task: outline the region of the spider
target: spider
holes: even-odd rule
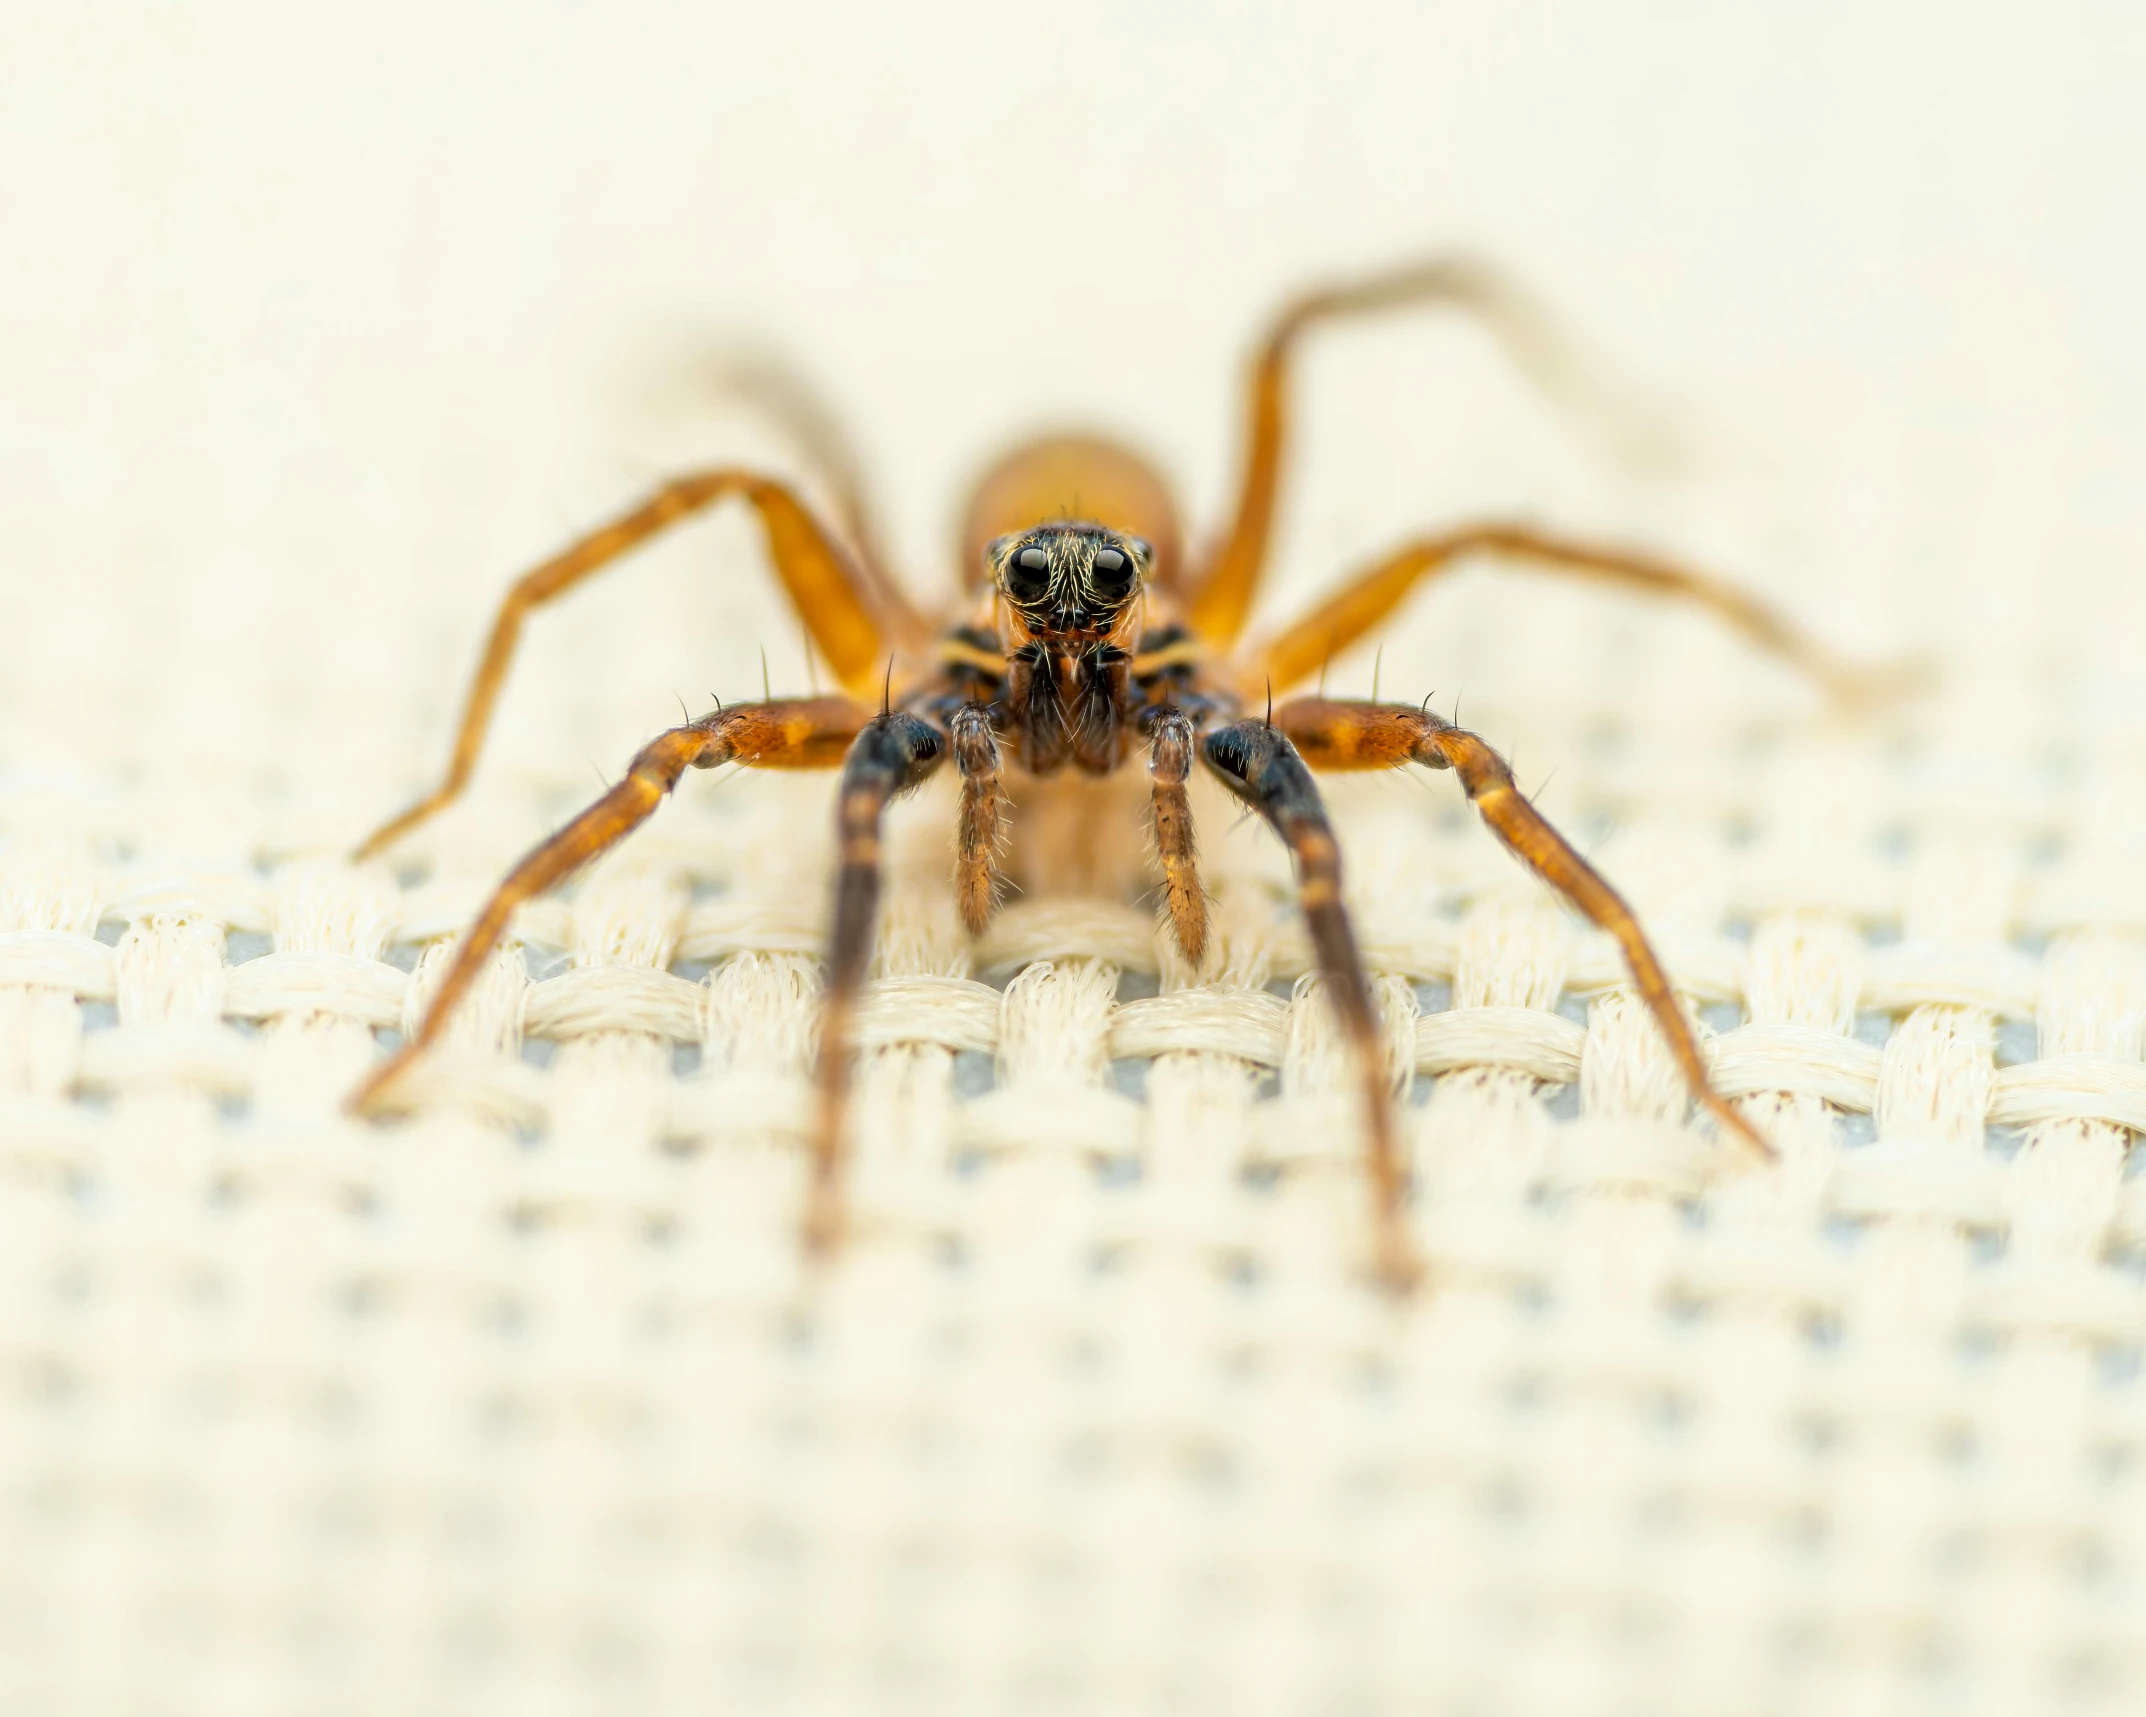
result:
[[[1297,622],[1251,644],[1241,636],[1269,552],[1287,438],[1292,361],[1304,336],[1323,325],[1407,307],[1443,306],[1481,319],[1541,382],[1570,383],[1573,369],[1548,321],[1512,283],[1477,261],[1448,255],[1302,294],[1283,306],[1256,350],[1245,408],[1243,471],[1233,514],[1210,554],[1190,556],[1167,485],[1146,459],[1109,438],[1064,435],[1017,446],[983,476],[967,506],[958,610],[930,618],[907,599],[846,504],[847,532],[832,530],[787,483],[747,468],[685,474],[523,576],[504,599],[468,694],[445,779],[356,849],[369,859],[456,798],[468,782],[527,616],[674,524],[734,497],[758,514],[776,574],[844,694],[733,704],[663,733],[637,753],[624,777],[513,867],[470,926],[414,1034],[351,1097],[353,1111],[369,1112],[431,1043],[505,935],[516,907],[554,887],[644,823],[689,770],[726,765],[835,771],[838,844],[802,1243],[824,1254],[840,1236],[848,1051],[876,928],[883,812],[949,763],[961,785],[952,882],[965,928],[979,934],[993,914],[1007,777],[1038,790],[1065,770],[1098,777],[1144,760],[1150,779],[1153,843],[1169,925],[1187,963],[1200,967],[1209,936],[1186,783],[1201,766],[1270,826],[1291,853],[1315,965],[1360,1075],[1377,1276],[1405,1288],[1420,1269],[1405,1223],[1406,1177],[1364,964],[1342,896],[1342,858],[1315,780],[1319,772],[1416,766],[1453,771],[1483,822],[1525,867],[1614,939],[1694,1098],[1748,1151],[1770,1158],[1768,1143],[1712,1086],[1699,1042],[1648,939],[1623,899],[1519,791],[1507,763],[1481,738],[1417,705],[1289,694],[1463,557],[1490,555],[1692,601],[1839,692],[1857,677],[1783,618],[1723,581],[1666,561],[1510,523],[1475,524],[1408,541],[1348,580]]]

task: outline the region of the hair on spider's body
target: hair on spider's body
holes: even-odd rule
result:
[[[375,853],[459,795],[468,780],[527,615],[674,523],[735,497],[760,515],[774,568],[841,693],[725,706],[654,739],[603,796],[515,865],[464,938],[409,1043],[375,1069],[352,1103],[369,1108],[433,1042],[523,901],[550,889],[640,825],[688,771],[722,765],[835,770],[836,869],[804,1235],[821,1252],[839,1235],[851,1033],[872,947],[880,884],[880,830],[886,807],[950,761],[959,783],[953,890],[965,926],[982,932],[1000,899],[1009,774],[1105,778],[1145,756],[1155,863],[1170,933],[1195,972],[1208,952],[1208,918],[1187,784],[1202,766],[1288,847],[1314,962],[1358,1064],[1379,1277],[1403,1286],[1417,1270],[1406,1214],[1406,1175],[1368,979],[1342,895],[1342,859],[1313,772],[1418,766],[1454,772],[1487,827],[1523,864],[1614,938],[1691,1091],[1729,1134],[1770,1155],[1750,1123],[1711,1088],[1696,1036],[1638,923],[1619,896],[1516,789],[1508,764],[1477,737],[1416,704],[1378,701],[1353,701],[1323,695],[1326,663],[1384,622],[1410,593],[1470,554],[1496,554],[1695,601],[1838,689],[1854,679],[1777,615],[1728,585],[1654,558],[1495,522],[1411,539],[1365,569],[1298,622],[1249,645],[1242,636],[1271,536],[1284,449],[1289,365],[1298,340],[1320,323],[1417,304],[1443,304],[1481,317],[1538,381],[1580,393],[1567,348],[1512,285],[1467,259],[1444,258],[1300,296],[1274,320],[1253,361],[1240,494],[1215,552],[1192,563],[1168,486],[1147,460],[1110,439],[1062,435],[1015,448],[978,481],[963,525],[962,608],[935,621],[913,606],[865,536],[845,547],[783,482],[737,467],[687,474],[522,577],[500,611],[468,698],[442,785],[367,839],[359,855]],[[864,519],[862,497],[834,470],[835,518]],[[1274,701],[1319,675],[1320,693]]]

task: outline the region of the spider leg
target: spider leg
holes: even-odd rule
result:
[[[837,802],[839,859],[817,1067],[820,1104],[803,1234],[808,1250],[824,1254],[839,1238],[842,1226],[841,1174],[850,1041],[858,996],[870,959],[881,880],[881,823],[887,804],[920,784],[946,757],[949,742],[936,727],[912,713],[897,710],[871,719],[858,732],[843,763]]]
[[[1181,709],[1158,705],[1148,722],[1154,843],[1164,876],[1165,894],[1176,941],[1187,961],[1197,969],[1204,957],[1208,928],[1206,896],[1198,872],[1195,830],[1186,785],[1194,753],[1193,721]]]
[[[857,448],[835,407],[810,374],[782,356],[757,347],[711,349],[703,361],[702,376],[717,394],[739,401],[765,420],[809,462],[844,537],[869,569],[886,566]]]
[[[734,706],[662,734],[637,754],[624,777],[579,815],[527,854],[497,887],[462,940],[442,982],[412,1038],[370,1074],[345,1105],[353,1113],[365,1113],[438,1038],[446,1022],[504,936],[516,907],[550,890],[645,822],[689,768],[709,768],[729,761],[765,767],[828,768],[867,722],[866,712],[844,699],[830,698]]]
[[[964,925],[971,935],[982,935],[998,903],[999,881],[996,867],[1002,828],[1001,756],[999,744],[988,713],[980,704],[966,703],[956,708],[949,721],[952,754],[962,779],[955,880],[957,903]]]
[[[1551,317],[1513,282],[1476,259],[1445,255],[1305,294],[1286,304],[1274,321],[1255,358],[1246,406],[1243,474],[1237,504],[1226,536],[1202,572],[1191,581],[1190,622],[1197,633],[1224,646],[1235,641],[1248,615],[1266,559],[1277,502],[1286,437],[1291,360],[1300,337],[1318,325],[1410,306],[1453,308],[1484,322],[1529,377],[1547,390],[1580,403],[1604,390]]]
[[[474,767],[529,612],[552,601],[664,530],[732,496],[742,498],[760,515],[777,573],[818,647],[846,691],[861,698],[875,684],[891,643],[907,648],[922,648],[931,631],[885,575],[869,563],[852,562],[787,485],[745,469],[717,469],[672,479],[641,503],[523,575],[512,587],[497,614],[465,702],[447,772],[438,787],[368,836],[353,856],[370,858],[461,795]]]
[[[1839,658],[1765,603],[1722,579],[1653,557],[1544,533],[1521,525],[1485,523],[1409,543],[1360,573],[1280,634],[1241,653],[1229,676],[1245,694],[1270,681],[1279,689],[1297,685],[1319,671],[1325,661],[1377,627],[1419,586],[1479,552],[1529,562],[1553,571],[1661,594],[1700,606],[1846,700],[1866,687],[1867,672]]]
[[[1338,845],[1310,770],[1285,732],[1266,721],[1247,719],[1208,733],[1200,749],[1204,761],[1237,796],[1269,822],[1295,858],[1302,911],[1325,988],[1358,1060],[1367,1115],[1378,1273],[1391,1288],[1406,1290],[1421,1272],[1405,1226],[1405,1179],[1374,1006],[1360,953],[1341,896],[1341,861]]]
[[[1656,1021],[1694,1097],[1731,1133],[1767,1160],[1776,1153],[1751,1124],[1712,1087],[1704,1054],[1655,953],[1628,904],[1520,793],[1504,760],[1477,736],[1413,706],[1310,698],[1291,701],[1274,711],[1274,722],[1318,768],[1333,770],[1388,768],[1411,762],[1431,768],[1455,770],[1470,801],[1496,837],[1525,866],[1618,943],[1638,991]]]

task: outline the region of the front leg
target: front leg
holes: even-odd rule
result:
[[[838,1241],[842,1229],[841,1178],[850,1042],[857,1001],[870,960],[881,881],[881,827],[885,808],[892,800],[914,789],[944,760],[949,746],[940,731],[915,714],[896,710],[873,719],[857,735],[843,764],[837,802],[839,858],[818,1055],[819,1111],[803,1233],[807,1250],[824,1255]]]
[[[1389,768],[1412,762],[1431,768],[1455,770],[1470,801],[1497,838],[1527,868],[1618,943],[1640,995],[1654,1017],[1694,1096],[1732,1134],[1766,1159],[1776,1153],[1742,1114],[1712,1088],[1704,1055],[1659,960],[1627,903],[1519,792],[1506,762],[1479,737],[1414,706],[1310,698],[1293,701],[1274,711],[1274,722],[1323,770]]]
[[[619,783],[525,856],[495,890],[464,937],[423,1018],[408,1042],[374,1070],[346,1103],[358,1115],[373,1109],[408,1067],[436,1041],[453,1010],[504,937],[515,909],[549,891],[590,861],[623,840],[651,816],[689,768],[711,768],[724,763],[783,768],[831,768],[868,720],[864,711],[844,698],[825,698],[733,706],[663,734],[641,750]]]
[[[1281,728],[1267,721],[1246,719],[1209,734],[1202,747],[1202,758],[1232,792],[1268,821],[1296,859],[1302,911],[1326,992],[1352,1045],[1361,1076],[1369,1141],[1378,1274],[1391,1288],[1405,1292],[1421,1273],[1406,1227],[1404,1205],[1406,1186],[1374,1005],[1359,949],[1341,897],[1341,854],[1311,772]]]

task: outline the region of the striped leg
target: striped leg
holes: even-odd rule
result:
[[[1627,903],[1520,793],[1504,760],[1478,737],[1414,706],[1310,698],[1292,701],[1274,710],[1274,722],[1316,767],[1327,770],[1389,768],[1411,762],[1435,769],[1454,769],[1482,820],[1519,861],[1618,943],[1639,993],[1656,1021],[1692,1093],[1725,1130],[1766,1159],[1775,1156],[1771,1145],[1713,1088],[1698,1040],[1649,941]]]
[[[1407,1233],[1404,1206],[1406,1186],[1373,1001],[1358,946],[1341,898],[1340,852],[1311,772],[1283,730],[1264,721],[1247,720],[1216,730],[1203,741],[1202,758],[1236,795],[1266,819],[1288,847],[1297,865],[1300,901],[1321,977],[1358,1061],[1367,1121],[1378,1274],[1395,1291],[1406,1291],[1420,1275],[1420,1266]]]

